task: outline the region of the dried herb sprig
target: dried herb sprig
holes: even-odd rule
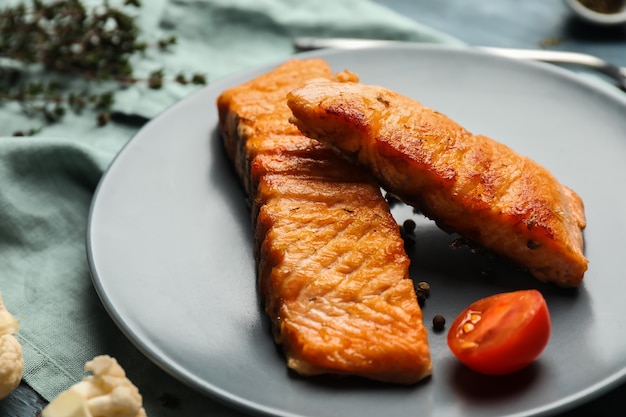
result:
[[[106,0],[101,7],[87,9],[80,0],[58,0],[51,2],[45,2],[41,0],[31,0],[30,6],[21,3],[13,7],[6,8],[0,11],[0,55],[27,64],[40,63],[47,69],[76,74],[86,78],[109,79],[117,79],[132,76],[132,67],[129,61],[130,56],[146,49],[147,45],[138,40],[140,30],[132,17],[119,8],[113,6]],[[135,5],[138,3],[125,1],[125,5]]]
[[[106,124],[110,118],[109,112],[114,102],[114,90],[104,91],[101,84],[96,88],[92,88],[92,84],[107,81],[126,86],[133,83],[146,82],[149,87],[155,89],[161,88],[165,79],[164,71],[160,69],[143,78],[135,76],[130,58],[135,54],[144,52],[149,45],[140,40],[140,30],[133,17],[124,11],[123,7],[140,7],[140,0],[124,0],[121,7],[114,7],[108,0],[104,0],[102,5],[89,9],[79,0],[57,0],[51,1],[31,0],[30,4],[20,3],[15,6],[0,9],[0,56],[21,64],[20,69],[14,66],[0,67],[0,102],[7,101],[18,102],[26,116],[39,116],[47,123],[54,123],[60,120],[68,110],[78,114],[88,108],[97,113],[98,126]],[[73,75],[85,81],[78,91],[74,91],[75,83],[69,84],[33,82],[27,77],[23,77],[27,69],[40,65],[45,71]],[[206,85],[206,78],[198,73],[189,77],[179,73],[172,81],[184,84]],[[176,44],[176,37],[171,36],[158,41],[157,47],[164,50]],[[19,134],[37,133],[40,129],[30,129]]]

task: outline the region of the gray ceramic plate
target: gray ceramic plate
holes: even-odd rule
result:
[[[456,362],[446,347],[445,333],[430,333],[434,370],[433,378],[414,387],[400,387],[349,379],[301,378],[288,372],[283,359],[275,347],[255,291],[255,273],[249,215],[244,196],[224,156],[217,132],[216,97],[221,91],[269,70],[273,65],[240,74],[211,85],[170,108],[143,128],[120,153],[100,183],[91,211],[87,243],[94,283],[107,310],[126,335],[154,362],[194,388],[241,409],[262,415],[291,416],[470,416],[539,415],[563,411],[619,384],[626,374],[626,266],[623,240],[626,234],[626,117],[626,100],[619,92],[583,81],[565,71],[544,65],[515,62],[467,50],[409,46],[392,48],[306,54],[325,57],[335,70],[349,69],[360,74],[362,82],[382,85],[413,97],[457,120],[471,131],[486,134],[539,161],[583,197],[587,209],[586,252],[591,263],[583,286],[577,290],[563,290],[538,283],[517,269],[463,249],[450,249],[451,236],[438,231],[434,225],[401,207],[393,211],[400,222],[410,216],[418,221],[417,244],[411,253],[413,277],[431,282],[432,294],[423,310],[426,322],[441,313],[450,321],[473,300],[498,292],[533,287],[543,291],[554,319],[552,338],[540,360],[520,373],[500,378],[488,378],[470,372]]]

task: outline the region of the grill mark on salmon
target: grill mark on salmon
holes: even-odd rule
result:
[[[304,136],[288,121],[291,113],[286,103],[287,92],[313,78],[333,79],[332,71],[323,60],[314,59],[304,61],[292,60],[253,80],[223,92],[217,100],[221,132],[226,151],[250,200],[259,291],[272,327],[275,342],[282,345],[288,367],[303,375],[329,374],[358,376],[382,381],[405,384],[414,383],[431,374],[431,361],[426,331],[413,284],[408,275],[409,259],[405,253],[399,229],[377,184],[365,171],[346,162],[325,144]]]
[[[525,267],[536,278],[566,287],[581,285],[588,263],[583,252],[583,230],[586,225],[583,200],[571,189],[559,183],[549,171],[529,158],[519,155],[507,146],[485,136],[472,134],[446,116],[400,94],[381,87],[327,80],[314,80],[291,92],[288,97],[288,105],[293,112],[292,121],[304,134],[325,143],[347,159],[368,169],[388,191],[419,210],[447,232],[456,232],[470,240]]]

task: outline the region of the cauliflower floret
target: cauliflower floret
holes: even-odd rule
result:
[[[136,386],[127,378],[124,370],[115,359],[106,355],[96,357],[85,364],[85,371],[92,373],[53,400],[42,412],[42,417],[146,417],[146,413],[142,405],[142,398]]]
[[[2,297],[0,292],[0,399],[7,397],[19,384],[21,380],[23,371],[23,361],[22,346],[14,335],[18,330],[19,324],[13,315],[7,310],[2,301]]]

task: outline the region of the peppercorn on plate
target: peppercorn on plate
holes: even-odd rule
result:
[[[412,385],[393,384],[356,377],[304,376],[288,369],[285,358],[272,339],[272,324],[259,293],[250,203],[223,145],[216,102],[221,93],[280,67],[282,61],[217,81],[177,104],[146,125],[119,154],[100,183],[91,208],[87,239],[87,252],[94,285],[107,311],[126,335],[149,358],[192,389],[247,413],[276,416],[378,416],[382,415],[471,416],[542,415],[559,412],[602,393],[626,378],[626,336],[618,330],[626,325],[626,306],[620,298],[626,290],[620,240],[626,232],[626,224],[621,219],[626,197],[615,188],[626,181],[625,98],[557,68],[495,57],[469,50],[429,46],[403,45],[391,47],[348,51],[321,51],[300,55],[298,59],[322,58],[335,73],[347,69],[357,74],[363,83],[379,85],[414,99],[446,115],[469,130],[490,136],[549,169],[559,180],[577,192],[585,203],[584,253],[589,262],[584,282],[572,290],[538,280],[522,268],[460,241],[458,236],[441,231],[433,222],[402,203],[389,204],[392,216],[401,225],[409,218],[415,225],[400,228],[410,265],[407,272],[414,282],[427,281],[430,289],[421,309],[432,361],[432,376]],[[546,299],[552,317],[552,339],[537,362],[517,373],[495,380],[475,374],[456,362],[446,345],[446,331],[434,332],[431,320],[439,314],[448,322],[474,301],[492,294],[520,289],[538,289]]]

